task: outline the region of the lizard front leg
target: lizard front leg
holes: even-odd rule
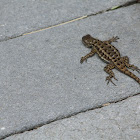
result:
[[[114,78],[116,81],[117,79],[116,80],[115,76],[112,70],[113,69],[115,68],[115,65],[110,63],[110,64],[107,65],[104,69],[105,72],[109,74],[110,75],[106,77],[106,81],[108,81],[107,84],[110,82],[111,82],[116,86],[111,79]]]
[[[95,48],[94,50],[93,48],[90,53],[83,57],[81,57],[80,63],[82,64],[85,60],[86,62],[88,58],[93,56],[96,52]]]
[[[122,58],[126,66],[127,67],[133,70],[134,71],[135,70],[139,73],[140,73],[140,69],[136,66],[129,64],[129,58],[126,56],[122,57]]]
[[[113,42],[118,42],[116,41],[120,38],[117,36],[116,37],[112,37],[112,38],[103,42],[110,44]]]

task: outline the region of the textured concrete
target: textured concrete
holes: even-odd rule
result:
[[[49,121],[78,112],[92,108],[108,102],[115,101],[136,93],[140,92],[140,86],[134,80],[115,70],[114,71],[118,81],[114,81],[117,85],[116,87],[110,83],[107,87],[105,80],[107,74],[102,70],[106,64],[95,56],[93,58],[89,59],[87,63],[80,64],[80,57],[91,51],[89,49],[85,48],[81,41],[82,36],[88,33],[102,40],[106,40],[113,36],[118,35],[120,38],[119,42],[114,44],[124,56],[128,55],[130,58],[130,62],[140,67],[140,46],[140,18],[139,17],[140,5],[134,5],[129,7],[119,9],[114,11],[91,17],[85,19],[61,26],[37,33],[6,41],[0,43],[0,93],[0,137],[23,130],[25,130],[39,124],[43,124]],[[137,72],[133,72],[138,76],[139,76]]]
[[[140,94],[139,96],[133,97],[119,103],[109,105],[100,109],[96,109],[92,111],[84,112],[86,113],[81,113],[75,116],[63,120],[57,121],[39,128],[35,130],[21,134],[12,136],[4,140],[140,140]]]
[[[89,1],[81,0],[30,0],[25,0],[21,1],[17,0],[0,0],[0,40],[3,40],[8,38],[11,37],[17,36],[26,32],[27,32],[38,29],[51,26],[57,24],[82,16],[93,13],[95,13],[101,10],[104,10],[113,6],[120,5],[130,0],[102,0],[102,3],[98,0],[87,0]]]

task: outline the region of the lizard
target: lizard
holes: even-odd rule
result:
[[[98,56],[102,59],[107,63],[109,63],[104,67],[104,71],[110,75],[106,77],[107,85],[110,82],[116,86],[116,85],[112,80],[113,77],[116,81],[117,80],[113,71],[111,70],[115,68],[132,78],[140,84],[140,79],[130,71],[129,72],[128,68],[134,70],[132,71],[136,70],[139,74],[140,73],[140,69],[137,66],[129,64],[129,58],[127,56],[121,57],[120,52],[110,43],[114,42],[118,42],[116,41],[120,38],[118,36],[114,37],[111,38],[111,39],[104,41],[102,41],[92,37],[92,36],[88,34],[84,36],[83,35],[82,40],[83,44],[88,48],[91,48],[91,52],[86,55],[83,57],[81,57],[80,63],[82,64],[85,60],[86,62],[88,58],[93,56],[94,54],[98,54]]]

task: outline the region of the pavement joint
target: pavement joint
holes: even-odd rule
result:
[[[82,110],[78,112],[76,112],[72,114],[70,114],[66,116],[60,116],[55,119],[47,121],[48,122],[41,123],[35,126],[27,128],[23,130],[21,130],[17,132],[6,135],[0,139],[1,140],[2,140],[9,137],[14,135],[21,134],[28,131],[28,132],[31,131],[35,130],[43,126],[51,123],[54,122],[65,119],[70,118],[79,114],[82,113],[86,112],[91,111],[102,108],[109,105],[121,102],[126,100],[132,97],[134,97],[140,95],[140,93],[136,93],[136,94],[125,97],[115,101],[113,101],[106,103],[103,104],[95,107],[84,110]]]
[[[16,35],[9,37],[5,37],[5,38],[0,40],[0,42],[6,41],[17,38],[23,36],[28,35],[42,31],[53,28],[63,25],[73,22],[87,18],[91,16],[96,16],[96,15],[111,11],[121,8],[133,5],[139,3],[140,3],[140,1],[138,0],[132,0],[130,1],[125,3],[121,5],[115,6],[112,7],[105,10],[102,10],[98,12],[91,14],[83,16],[76,18],[73,19],[68,21],[64,22],[58,24],[43,28],[38,29],[30,32],[26,32],[22,34],[18,35]]]

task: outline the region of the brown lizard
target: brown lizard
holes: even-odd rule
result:
[[[117,41],[119,38],[117,36],[110,39],[106,41],[101,41],[92,37],[93,36],[87,35],[85,36],[83,36],[82,39],[83,44],[88,48],[91,48],[91,52],[85,56],[80,58],[82,59],[80,61],[82,64],[84,60],[85,61],[90,57],[92,57],[95,53],[99,54],[97,55],[106,62],[108,63],[106,67],[104,69],[105,72],[109,74],[110,75],[106,77],[107,82],[108,80],[107,85],[110,81],[111,82],[115,85],[111,79],[114,78],[116,80],[115,76],[112,70],[112,69],[116,68],[117,69],[123,73],[129,76],[139,83],[140,85],[140,79],[126,68],[129,68],[135,70],[139,73],[140,73],[140,69],[137,67],[133,65],[129,64],[129,58],[127,56],[121,57],[119,51],[112,45],[110,44],[113,42],[117,42]]]

